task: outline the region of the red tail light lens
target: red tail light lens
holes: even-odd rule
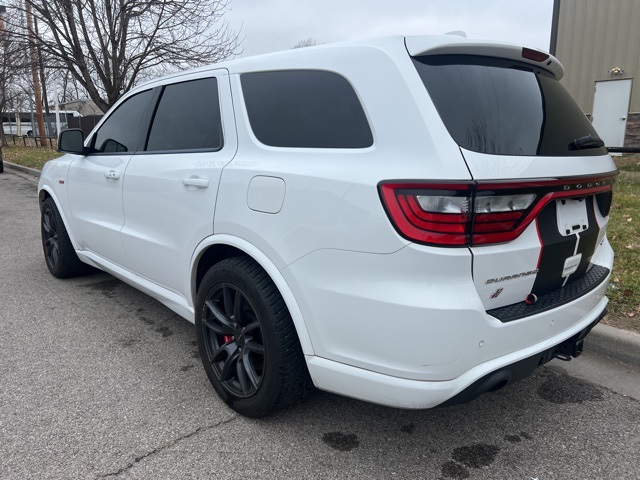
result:
[[[405,237],[421,243],[441,245],[460,246],[466,245],[469,241],[467,228],[470,210],[470,193],[473,185],[468,183],[446,184],[429,184],[426,189],[424,184],[397,183],[385,183],[380,185],[380,191],[385,205],[392,221],[400,233]]]
[[[508,239],[521,223],[529,209],[537,198],[537,193],[513,193],[508,195],[500,194],[496,195],[493,191],[477,191],[474,204],[473,243],[496,243],[503,240],[496,239],[496,235],[505,235]],[[486,234],[493,234],[490,240],[486,239]]]
[[[455,247],[499,243],[510,241],[518,237],[535,218],[542,208],[555,198],[570,197],[579,197],[611,191],[617,172],[603,177],[585,177],[542,181],[486,183],[480,182],[424,183],[391,181],[378,184],[383,204],[393,225],[403,237],[416,242],[430,245]]]

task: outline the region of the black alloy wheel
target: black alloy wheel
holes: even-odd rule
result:
[[[42,213],[42,237],[45,259],[50,270],[55,270],[59,260],[58,233],[54,213],[50,208],[46,208]]]
[[[58,278],[67,278],[83,274],[91,271],[91,267],[81,262],[76,253],[68,234],[61,216],[53,199],[49,197],[42,202],[41,209],[41,235],[44,254],[47,266],[52,275]]]
[[[293,405],[307,396],[310,391],[310,379],[296,330],[286,305],[277,288],[265,270],[252,259],[246,256],[238,256],[222,260],[211,267],[204,276],[199,287],[195,303],[195,321],[200,357],[210,382],[221,399],[238,413],[251,417],[261,417]]]
[[[265,350],[262,329],[255,310],[242,291],[235,286],[227,283],[221,283],[214,288],[205,302],[206,310],[202,323],[206,328],[204,333],[207,358],[224,389],[237,398],[249,398],[257,392],[263,380],[265,361]]]

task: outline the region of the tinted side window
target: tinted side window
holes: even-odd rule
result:
[[[217,81],[214,77],[169,85],[165,87],[154,117],[146,149],[148,151],[168,151],[201,149],[216,150],[222,148],[222,130]]]
[[[147,90],[131,97],[121,104],[106,120],[94,137],[92,144],[94,152],[110,153],[125,152],[135,152],[137,149],[143,121],[147,112],[152,96],[152,90]]]
[[[258,140],[266,145],[280,147],[327,148],[364,148],[373,145],[372,133],[357,95],[349,82],[343,77],[332,72],[308,70],[289,70],[287,71],[255,72],[241,75],[242,88],[251,127]]]

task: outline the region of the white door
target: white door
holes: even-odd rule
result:
[[[122,200],[122,177],[131,155],[89,155],[85,157],[78,156],[69,169],[68,178],[68,194],[72,216],[74,233],[80,249],[92,252],[118,265],[126,265],[126,257],[120,238],[120,230],[124,222]]]
[[[606,147],[623,147],[627,121],[627,117],[631,92],[632,83],[631,79],[620,80],[600,81],[595,83],[595,93],[592,120],[594,127],[605,143]]]
[[[142,133],[141,126],[151,103],[152,90],[146,90],[123,101],[105,120],[90,141],[90,150],[87,156],[78,156],[70,166],[68,176],[68,193],[73,227],[76,239],[81,249],[90,251],[116,264],[123,266],[127,266],[127,259],[120,237],[120,231],[124,223],[123,204],[123,184],[126,167],[137,147]]]
[[[160,98],[150,129],[149,136],[143,150],[134,155],[127,166],[123,192],[125,223],[120,235],[132,270],[142,276],[179,294],[186,295],[190,287],[189,267],[193,252],[202,239],[212,234],[217,192],[222,169],[235,155],[237,145],[230,87],[227,71],[222,69],[204,73],[201,77],[174,83],[161,87]]]

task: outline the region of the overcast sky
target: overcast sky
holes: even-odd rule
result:
[[[244,56],[289,49],[298,42],[310,37],[321,43],[370,38],[389,35],[443,34],[452,31],[464,31],[469,38],[501,40],[548,51],[549,46],[553,0],[318,0],[314,1],[296,0],[233,0],[227,18],[234,29],[242,29]]]

